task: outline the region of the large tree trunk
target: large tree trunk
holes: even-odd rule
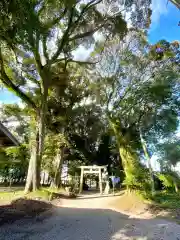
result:
[[[39,138],[38,140],[39,135],[37,131],[35,135],[31,141],[31,147],[30,151],[31,155],[29,163],[28,171],[26,181],[25,189],[25,193],[26,193],[33,190],[34,192],[37,188],[36,181],[37,169],[36,169],[38,158],[38,145]]]
[[[31,153],[31,157],[30,159],[27,178],[25,190],[27,191],[31,190],[31,186],[33,185],[33,190],[39,189],[40,185],[40,175],[42,158],[44,146],[45,132],[45,121],[47,110],[47,104],[48,90],[50,79],[49,72],[50,74],[49,67],[49,66],[45,68],[42,68],[41,60],[37,52],[36,53],[37,48],[34,52],[34,55],[39,72],[41,79],[41,103],[39,109],[37,109],[36,114],[36,121],[38,122],[35,122],[34,126],[38,126],[38,139],[36,142],[36,146],[33,146]]]
[[[62,168],[64,157],[64,147],[63,147],[59,149],[61,150],[60,151],[56,156],[56,160],[55,158],[56,164],[56,171],[54,181],[55,187],[58,188],[61,184],[61,180]]]
[[[119,147],[119,153],[122,160],[122,162],[126,179],[127,187],[128,189],[131,185],[132,182],[132,185],[135,184],[136,179],[139,177],[138,175],[140,167],[139,160],[138,156],[137,156],[136,152],[133,151],[129,146],[121,145]]]
[[[44,146],[45,132],[45,119],[47,104],[47,90],[42,96],[42,103],[40,111],[37,111],[36,116],[36,120],[34,123],[33,129],[31,129],[31,132],[36,132],[36,136],[32,137],[31,156],[30,158],[28,172],[26,181],[25,192],[34,191],[36,191],[40,186],[40,180],[41,166],[43,150]]]
[[[176,178],[177,177],[173,176],[173,181],[175,192],[178,193],[179,191],[178,183]],[[176,174],[176,171],[174,166],[172,164],[171,167],[170,167],[172,172],[175,174]]]
[[[155,193],[155,187],[154,178],[153,171],[151,163],[151,160],[148,152],[146,143],[142,136],[141,132],[140,131],[140,136],[142,148],[143,148],[144,154],[147,160],[148,164],[149,171],[151,179],[151,191],[152,197]]]
[[[178,185],[176,180],[174,178],[174,182],[175,192],[178,193],[179,191]]]
[[[36,169],[33,179],[33,185],[34,185],[33,189],[39,189],[40,185],[40,182],[41,178],[40,180],[41,167],[42,157],[44,145],[45,131],[45,126],[44,119],[41,114],[40,116],[38,126],[39,136],[38,140],[38,144],[37,159],[35,163],[35,169]]]
[[[39,117],[38,129],[39,133],[39,137],[38,152],[38,157],[36,163],[36,176],[34,178],[34,185],[35,183],[37,190],[40,186],[40,181],[41,165],[43,153],[44,148],[45,132],[45,124],[47,108],[47,102],[48,90],[48,86],[44,86],[43,88],[43,92],[41,100],[41,107]]]
[[[126,183],[127,188],[135,186],[135,183],[139,183],[138,182],[140,179],[139,172],[140,174],[141,167],[139,158],[136,152],[131,146],[129,143],[129,139],[128,134],[124,135],[123,134],[121,130],[121,128],[118,123],[114,122],[115,121],[110,120],[110,123],[115,135],[119,151],[120,156],[124,170]]]

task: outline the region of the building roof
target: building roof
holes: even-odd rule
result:
[[[3,146],[1,147],[15,146],[19,145],[19,144],[18,140],[14,137],[6,127],[0,122],[0,147]]]

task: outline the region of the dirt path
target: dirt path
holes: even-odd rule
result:
[[[38,239],[45,240],[125,240],[129,239],[133,240],[135,239],[148,240],[152,239],[157,240],[176,240],[180,239],[180,225],[157,219],[147,219],[135,218],[129,215],[116,212],[115,211],[106,209],[112,199],[111,197],[101,198],[91,197],[87,199],[84,196],[84,198],[72,200],[63,200],[59,202],[56,202],[57,207],[53,211],[53,215],[48,218],[36,220],[28,219],[22,221],[18,221],[12,224],[10,228],[6,225],[2,226],[0,230],[0,240],[40,240]]]

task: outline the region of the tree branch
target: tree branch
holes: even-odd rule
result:
[[[55,64],[63,61],[66,61],[66,58],[59,58],[61,59],[57,59],[53,61],[51,61],[51,64]]]
[[[2,76],[1,80],[6,87],[11,89],[12,91],[16,93],[17,97],[18,96],[25,102],[34,109],[37,110],[36,104],[17,86],[13,83],[7,75],[4,68],[3,58],[2,56],[1,47],[0,49],[0,64],[1,70],[0,68],[1,76]]]
[[[85,61],[81,61],[70,59],[66,61],[69,62],[67,63],[72,62],[80,64],[93,64],[91,65],[96,64],[99,62],[91,62]]]
[[[72,22],[74,13],[74,8],[71,8],[70,14],[69,17],[68,26],[61,40],[57,50],[56,53],[55,53],[50,61],[50,63],[51,63],[57,59],[61,52],[65,44],[69,34],[70,30],[72,26]]]
[[[91,1],[87,4],[86,5],[82,10],[78,18],[75,22],[75,26],[77,27],[80,21],[84,15],[88,10],[101,2],[103,1],[101,0],[100,0],[96,2],[96,0],[93,0]]]
[[[47,39],[46,35],[44,35],[43,38],[42,42],[43,46],[43,50],[44,58],[45,56],[47,63],[49,59],[49,57],[47,51],[46,39]]]
[[[68,8],[65,8],[62,14],[58,17],[52,20],[52,22],[48,24],[48,29],[52,27],[58,23],[65,15],[67,12]]]
[[[134,126],[138,125],[138,127],[142,118],[145,114],[144,112],[141,112],[137,120],[134,121],[128,128],[128,129],[132,129]]]
[[[115,91],[115,79],[112,84],[112,91],[110,93],[108,98],[107,96],[107,99],[106,110],[109,111],[109,106],[110,102],[112,99],[112,97]]]
[[[40,73],[41,71],[43,66],[42,65],[40,56],[39,51],[39,46],[40,34],[38,33],[36,33],[36,36],[35,45],[32,50],[34,55],[37,66],[39,70]]]
[[[61,58],[59,59],[54,60],[56,61],[51,62],[51,64],[55,64],[60,62],[65,61],[66,65],[71,62],[79,64],[91,64],[91,65],[99,63],[97,62],[99,61],[95,62],[84,61],[80,61],[71,59],[64,58]]]
[[[105,25],[105,23],[102,24],[95,28],[89,31],[82,33],[76,35],[71,38],[69,38],[69,42],[72,41],[86,37],[87,37],[93,34]]]

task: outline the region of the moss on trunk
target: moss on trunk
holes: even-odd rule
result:
[[[130,136],[127,134],[129,133],[123,134],[121,128],[120,123],[112,122],[112,119],[111,122],[111,126],[114,132],[116,139],[119,151],[120,157],[122,159],[122,163],[124,170],[125,176],[125,180],[124,182],[128,189],[141,189],[146,187],[148,186],[145,186],[147,182],[148,181],[144,180],[149,178],[149,176],[145,177],[146,173],[145,170],[141,164],[140,161],[139,157],[135,149],[131,146],[130,141]]]

